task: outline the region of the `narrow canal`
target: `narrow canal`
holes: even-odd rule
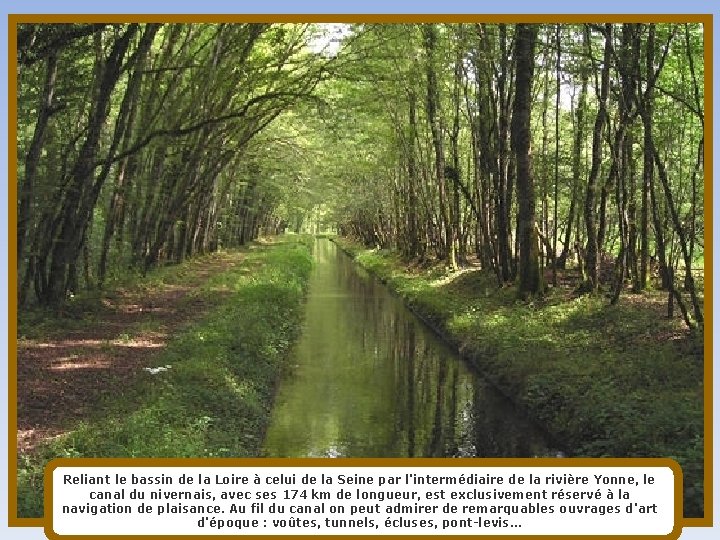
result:
[[[376,279],[357,266],[329,240],[317,239],[314,248],[315,265],[309,286],[303,333],[290,360],[292,367],[281,382],[264,446],[264,456],[273,457],[525,457],[551,454],[545,435],[517,411],[510,402],[466,364]]]

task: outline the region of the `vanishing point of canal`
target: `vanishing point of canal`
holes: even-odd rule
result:
[[[356,265],[329,240],[317,239],[314,248],[315,267],[310,280],[303,333],[290,358],[291,368],[280,383],[262,454],[267,457],[522,457],[553,455],[546,435],[531,422],[419,320],[375,278]]]

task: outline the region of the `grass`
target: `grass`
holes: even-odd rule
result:
[[[703,331],[693,334],[684,329],[679,321],[662,317],[665,293],[650,290],[642,295],[624,295],[615,307],[599,296],[574,297],[563,289],[551,290],[545,298],[534,303],[518,302],[514,288],[498,288],[494,277],[476,269],[451,273],[440,267],[410,268],[392,252],[367,249],[342,237],[335,240],[363,266],[394,289],[414,311],[448,339],[500,389],[546,427],[571,456],[672,457],[683,467],[685,482],[685,516],[703,515]]]
[[[226,252],[218,252],[203,255],[186,261],[180,264],[168,264],[154,269],[144,275],[137,271],[130,269],[125,276],[113,279],[110,286],[103,289],[86,290],[70,295],[62,306],[49,308],[32,304],[24,306],[18,318],[18,336],[22,339],[44,339],[64,336],[69,332],[83,330],[88,323],[92,323],[95,319],[113,311],[112,305],[124,295],[143,296],[154,293],[166,286],[194,286],[199,274],[210,265],[225,265],[233,258]],[[210,295],[217,295],[217,291],[205,290],[201,292],[211,301]],[[199,294],[199,290],[193,294]]]
[[[93,416],[68,434],[47,444],[34,454],[21,457],[18,473],[18,516],[23,517],[42,516],[42,474],[45,463],[55,457],[242,457],[258,455],[268,420],[276,382],[289,347],[298,335],[302,314],[301,305],[312,264],[308,247],[294,240],[273,245],[257,246],[247,252],[241,264],[208,280],[196,293],[213,299],[218,291],[224,291],[222,303],[202,320],[192,325],[173,339],[157,361],[157,366],[168,368],[155,373],[143,372],[134,387],[118,389]],[[163,281],[168,279],[167,269],[163,269]]]

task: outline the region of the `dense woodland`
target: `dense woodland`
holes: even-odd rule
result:
[[[259,235],[286,230],[335,230],[383,248],[395,249],[414,262],[443,261],[450,271],[473,263],[492,273],[499,286],[515,283],[522,298],[538,294],[563,280],[580,293],[604,292],[612,304],[621,296],[657,286],[668,292],[668,310],[678,309],[688,328],[703,323],[704,96],[703,29],[701,24],[465,24],[18,24],[17,29],[17,267],[19,304],[58,305],[80,290],[101,288],[120,276],[207,252],[243,244]]]

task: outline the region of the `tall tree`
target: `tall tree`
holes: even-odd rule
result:
[[[512,144],[516,155],[517,177],[519,252],[518,275],[518,291],[521,296],[540,293],[543,287],[539,263],[538,239],[535,218],[535,196],[531,162],[530,145],[531,90],[534,68],[534,58],[535,42],[538,32],[537,25],[520,24],[516,31],[515,54],[516,71],[515,84],[515,95],[512,122]]]
[[[585,268],[587,272],[586,288],[590,291],[596,291],[599,285],[598,268],[600,246],[598,240],[597,212],[596,208],[597,192],[597,185],[601,167],[603,131],[606,124],[608,115],[607,106],[612,46],[612,25],[608,23],[604,26],[603,33],[605,40],[604,53],[600,76],[600,87],[598,93],[599,106],[593,131],[592,152],[592,163],[587,185],[584,210],[587,239],[585,254]],[[590,41],[589,36],[586,40],[591,57]],[[590,29],[587,25],[584,32],[589,33]]]
[[[426,82],[427,88],[426,101],[427,117],[432,136],[435,168],[434,173],[438,188],[438,199],[442,228],[441,233],[442,253],[449,267],[457,269],[456,244],[456,231],[450,218],[449,200],[446,182],[444,146],[443,141],[443,125],[439,90],[437,78],[437,51],[438,31],[435,25],[431,24],[422,25],[422,31],[426,56]]]
[[[97,90],[88,121],[87,132],[78,156],[70,172],[66,197],[59,210],[57,218],[58,222],[52,248],[47,258],[47,271],[41,296],[46,303],[57,304],[64,299],[68,284],[69,270],[81,251],[86,229],[92,217],[92,210],[97,200],[104,178],[95,178],[94,171],[101,140],[102,128],[110,113],[110,101],[116,85],[121,75],[121,71],[131,40],[137,32],[139,24],[130,24],[113,42],[107,57],[100,55],[96,58]]]

